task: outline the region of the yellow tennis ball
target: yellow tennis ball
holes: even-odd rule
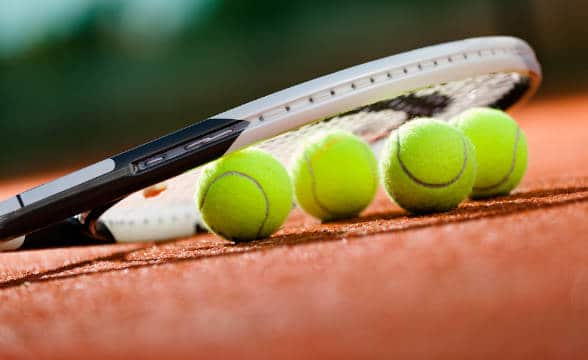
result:
[[[474,181],[477,168],[473,144],[460,131],[445,122],[429,118],[420,118],[408,122],[392,133],[388,139],[381,156],[380,169],[385,189],[391,198],[400,206],[413,213],[424,213],[449,210],[454,208],[470,194]]]
[[[462,113],[450,122],[459,129],[470,139],[475,148],[478,169],[471,197],[476,198],[483,198],[507,194],[519,184],[526,170],[528,153],[526,137],[518,125],[509,115],[502,111],[489,108],[473,108]]]
[[[374,197],[378,184],[377,161],[370,147],[359,138],[350,133],[339,131],[335,131],[317,135],[304,144],[292,158],[290,170],[294,186],[294,191],[297,204],[308,213],[324,221],[354,217],[367,207]]]
[[[205,166],[198,181],[196,193],[196,203],[206,226],[213,232],[227,239],[239,242],[246,241],[267,237],[276,231],[284,222],[292,207],[292,187],[288,173],[281,163],[268,153],[257,149],[246,149],[226,156]]]

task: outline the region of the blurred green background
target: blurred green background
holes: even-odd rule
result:
[[[579,0],[497,0],[291,1],[149,0],[0,0],[0,178],[54,169],[70,169],[105,157],[152,138],[284,87],[355,64],[430,44],[482,35],[515,35],[527,40],[536,50],[544,68],[545,81],[539,97],[579,91],[588,85],[586,70],[588,48],[584,39],[588,2]]]

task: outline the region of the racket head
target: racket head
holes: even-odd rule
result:
[[[522,40],[510,37],[483,37],[427,47],[363,64],[295,86],[240,106],[215,116],[219,118],[233,118],[247,120],[250,124],[233,144],[228,152],[235,151],[252,144],[271,153],[287,166],[290,156],[304,139],[317,132],[337,129],[349,131],[365,139],[378,155],[384,140],[395,128],[416,117],[431,116],[446,120],[466,109],[476,106],[488,106],[506,110],[525,101],[535,92],[541,82],[541,68],[531,47]],[[118,242],[157,241],[189,236],[203,227],[193,199],[194,191],[200,169],[195,169],[156,186],[134,193],[106,212],[100,220]]]

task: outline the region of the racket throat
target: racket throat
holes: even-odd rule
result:
[[[49,226],[26,235],[22,249],[35,249],[70,246],[82,246],[115,243],[115,239],[109,230],[99,219],[101,215],[121,200],[117,200],[103,206],[69,218]]]

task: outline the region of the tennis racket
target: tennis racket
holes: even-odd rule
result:
[[[367,141],[376,153],[389,133],[404,123],[419,116],[433,116],[446,120],[470,107],[483,106],[507,109],[522,102],[535,92],[541,82],[541,70],[531,46],[519,39],[510,37],[482,37],[436,45],[376,60],[309,81],[259,99],[196,123],[191,126],[102,161],[38,187],[19,194],[0,203],[0,239],[5,240],[4,246],[9,250],[23,244],[56,243],[63,232],[83,233],[85,238],[98,241],[154,241],[190,236],[203,227],[192,198],[199,174],[198,166],[237,150],[253,145],[270,152],[286,165],[298,144],[317,131],[339,129],[352,132]]]

